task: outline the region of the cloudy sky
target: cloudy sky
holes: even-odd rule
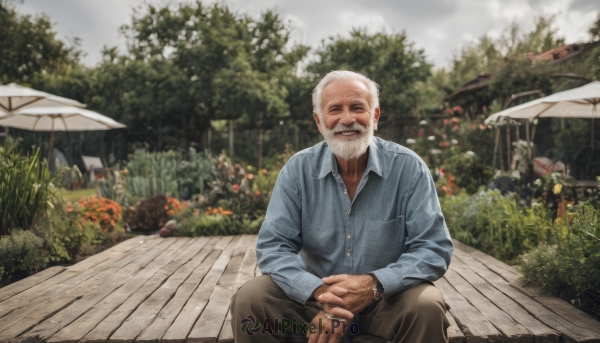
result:
[[[405,31],[418,47],[424,48],[430,61],[440,68],[446,66],[453,55],[467,42],[473,41],[485,34],[496,37],[514,21],[525,29],[532,29],[535,16],[546,15],[555,15],[557,32],[569,43],[589,40],[587,31],[600,10],[600,0],[358,0],[217,0],[239,12],[257,16],[266,9],[273,8],[294,25],[293,38],[300,43],[317,46],[322,39],[332,35],[345,34],[353,27],[366,27],[371,31],[401,32]],[[78,37],[82,39],[81,49],[86,53],[84,62],[90,66],[100,61],[100,52],[103,46],[117,46],[124,52],[125,42],[118,32],[119,26],[129,22],[133,8],[147,3],[159,4],[186,2],[181,0],[50,0],[11,0],[20,13],[33,14],[43,12],[48,13],[55,23],[60,38],[66,40]],[[207,3],[215,0],[203,0]]]

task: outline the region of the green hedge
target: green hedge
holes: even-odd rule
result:
[[[40,250],[43,246],[44,240],[38,237],[30,231],[24,231],[19,229],[15,229],[8,235],[0,236],[0,284],[7,284],[13,281],[13,279],[18,279],[32,274],[44,268],[48,264]]]

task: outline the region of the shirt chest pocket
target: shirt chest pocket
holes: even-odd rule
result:
[[[402,252],[405,238],[405,232],[403,222],[403,215],[387,222],[371,221],[366,221],[366,227],[367,229],[365,247],[365,263],[371,267],[377,268],[381,268],[385,267],[389,264],[397,261]]]

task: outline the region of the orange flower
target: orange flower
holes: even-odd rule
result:
[[[267,175],[268,172],[267,169],[262,169],[261,172],[263,175]]]
[[[229,210],[224,210],[220,213],[223,215],[233,215],[233,212]]]
[[[256,191],[255,194],[256,198],[257,197],[261,195],[261,192],[260,191]]]

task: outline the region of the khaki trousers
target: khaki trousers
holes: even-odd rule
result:
[[[427,343],[448,342],[447,329],[449,323],[445,314],[447,306],[444,301],[442,293],[431,283],[424,282],[372,303],[357,315],[353,319],[346,328],[346,336],[350,342],[352,335],[357,333],[374,335],[396,343]],[[318,302],[309,301],[304,305],[288,297],[269,275],[263,275],[249,281],[240,288],[232,299],[231,307],[233,335],[236,343],[262,342],[307,341],[304,337],[307,326],[322,308]],[[287,326],[286,330],[282,333],[283,326]]]

